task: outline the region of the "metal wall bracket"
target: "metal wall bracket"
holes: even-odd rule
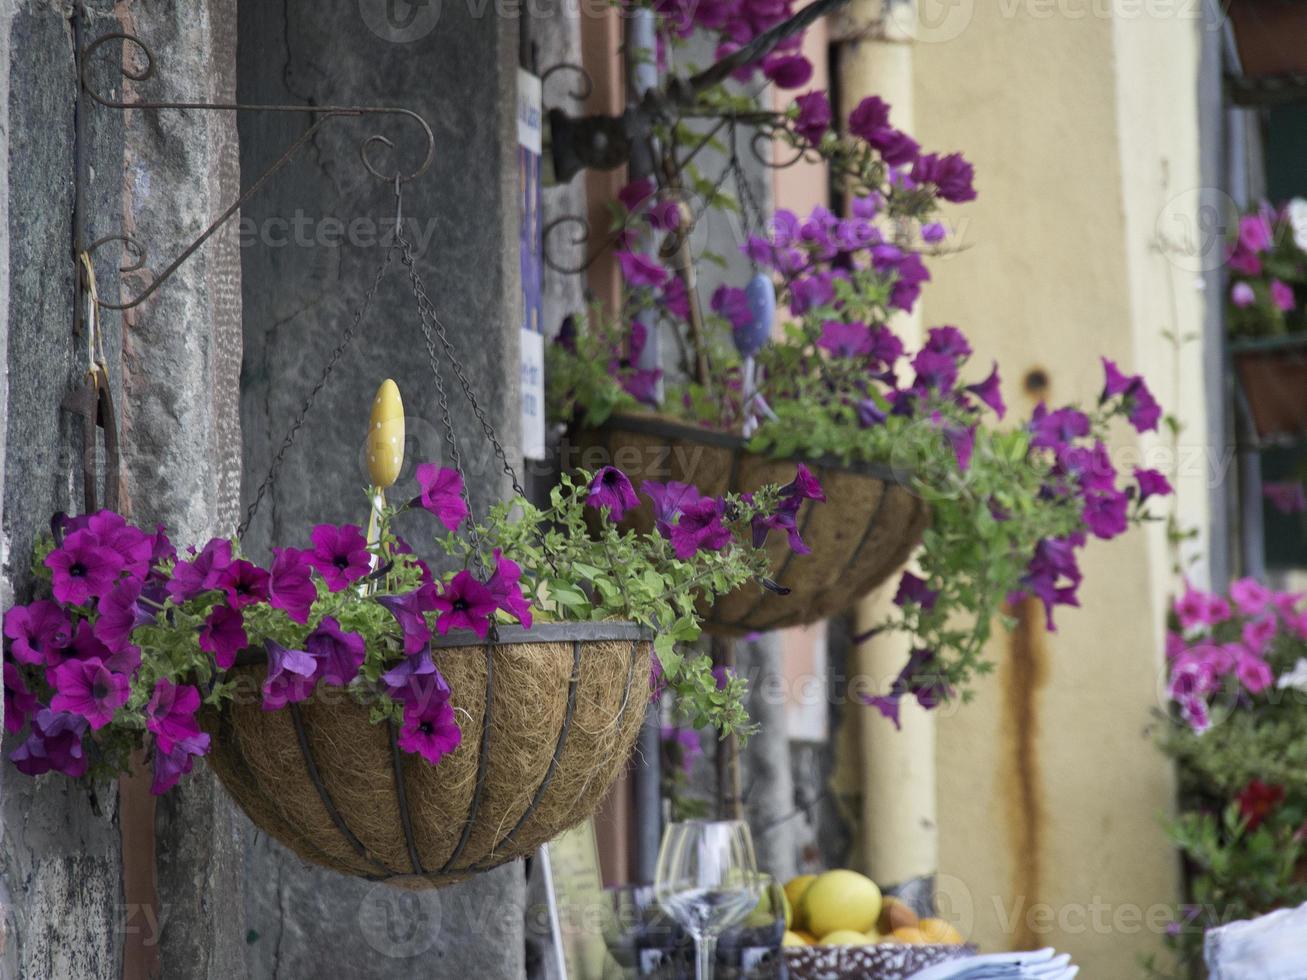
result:
[[[309,113],[316,117],[310,126],[225,210],[137,295],[126,302],[112,303],[96,298],[97,304],[104,309],[124,310],[136,307],[161,287],[177,270],[310,141],[323,126],[337,118],[389,115],[410,119],[420,127],[426,141],[426,152],[421,164],[411,173],[381,171],[374,162],[375,143],[394,148],[393,142],[384,136],[372,134],[359,145],[363,166],[376,178],[389,183],[402,183],[413,180],[427,171],[434,158],[434,137],[431,127],[421,115],[409,109],[394,107],[281,105],[133,101],[116,101],[99,94],[92,86],[89,73],[92,59],[100,48],[116,40],[135,46],[145,61],[144,68],[133,69],[124,58],[121,68],[124,78],[134,82],[145,82],[155,74],[155,56],[139,37],[125,33],[110,33],[96,39],[83,50],[80,57],[80,81],[82,91],[103,108],[118,110],[188,110],[278,113]],[[126,234],[104,236],[88,244],[76,241],[74,252],[92,255],[100,246],[119,241],[134,255],[134,263],[121,268],[120,272],[134,272],[144,268],[148,255],[143,243]],[[85,168],[78,163],[78,213],[82,213],[81,200]],[[79,151],[84,152],[84,141],[79,139]]]

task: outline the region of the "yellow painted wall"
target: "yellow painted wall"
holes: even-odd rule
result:
[[[934,263],[935,280],[924,293],[926,324],[955,323],[966,329],[982,363],[994,357],[1004,367],[1005,396],[1015,415],[1027,416],[1034,402],[1022,385],[1027,371],[1046,372],[1049,402],[1095,399],[1103,383],[1098,354],[1114,356],[1126,370],[1144,370],[1159,397],[1185,421],[1186,464],[1179,475],[1182,524],[1206,526],[1200,355],[1197,341],[1176,351],[1162,331],[1199,332],[1202,301],[1187,261],[1155,249],[1159,219],[1176,227],[1197,204],[1198,160],[1196,89],[1199,25],[1177,4],[1092,3],[1075,0],[970,0],[949,4],[923,0],[923,13],[952,12],[923,33],[914,50],[916,136],[929,149],[962,149],[976,165],[979,200],[953,210],[965,251]],[[1080,610],[1061,610],[1056,634],[1045,634],[1036,609],[1015,636],[996,639],[991,651],[1001,668],[979,685],[976,702],[939,719],[937,755],[941,890],[955,912],[974,923],[973,938],[989,949],[1051,945],[1072,953],[1088,978],[1138,977],[1137,954],[1159,948],[1166,906],[1178,900],[1178,866],[1158,823],[1172,802],[1172,774],[1144,731],[1158,700],[1164,598],[1174,583],[1164,531],[1159,527],[1086,549]],[[1142,455],[1174,473],[1166,438],[1139,440],[1129,429],[1117,432],[1113,452],[1119,468],[1128,470]]]

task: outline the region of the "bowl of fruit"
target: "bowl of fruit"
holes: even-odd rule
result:
[[[783,941],[784,956],[791,980],[841,980],[845,978],[873,978],[879,980],[906,978],[937,963],[973,955],[976,949],[966,944],[957,928],[941,918],[919,916],[905,901],[883,894],[875,882],[858,872],[843,869],[795,877],[784,886],[791,913]]]

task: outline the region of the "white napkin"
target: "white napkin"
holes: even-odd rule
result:
[[[1038,951],[981,955],[937,964],[914,975],[910,980],[1071,980],[1078,974],[1078,968],[1071,965],[1069,954],[1058,955],[1051,947]]]
[[[1204,954],[1211,980],[1307,980],[1307,903],[1295,909],[1280,910],[1251,920],[1238,921],[1208,931],[1205,937]]]

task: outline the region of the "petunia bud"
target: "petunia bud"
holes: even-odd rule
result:
[[[398,477],[403,463],[405,428],[403,405],[398,387],[393,380],[387,379],[381,385],[376,395],[372,408],[366,445],[369,474],[373,485],[382,491],[394,484]]]

